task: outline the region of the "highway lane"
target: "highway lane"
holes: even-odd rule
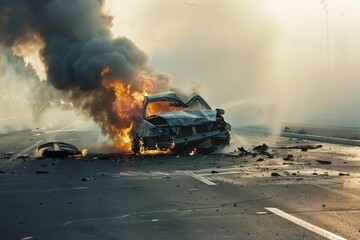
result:
[[[1,239],[20,239],[26,237],[37,239],[323,239],[360,238],[360,218],[359,185],[357,177],[359,160],[352,153],[355,149],[342,146],[326,145],[322,149],[301,153],[303,160],[299,156],[299,151],[294,152],[297,165],[283,165],[282,155],[291,152],[279,153],[273,158],[258,163],[254,157],[238,158],[221,155],[188,157],[182,156],[135,157],[131,156],[89,154],[85,159],[15,159],[11,162],[1,161],[0,169],[4,171],[0,176],[0,227]],[[25,138],[22,133],[14,133],[0,137],[2,151],[12,151],[18,153],[40,141],[68,139],[70,143],[85,146],[97,140],[98,135],[92,132],[58,131],[38,135],[35,131]],[[290,139],[269,137],[265,135],[242,136],[249,146],[263,143],[280,144],[289,144]],[[277,215],[265,208],[275,208],[333,235],[327,237],[305,228],[303,222],[299,225],[282,216]],[[305,161],[313,161],[313,157],[324,157],[331,156],[334,161],[333,166],[307,165]],[[339,177],[338,172],[352,169],[351,176]],[[270,177],[272,171],[280,172],[281,177]],[[338,147],[336,154],[329,149]],[[49,173],[36,174],[40,170]],[[32,153],[34,149],[29,149],[27,153]],[[310,175],[316,171],[319,175]]]

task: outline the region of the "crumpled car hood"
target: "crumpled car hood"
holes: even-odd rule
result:
[[[202,110],[188,110],[173,112],[168,112],[155,115],[164,118],[167,122],[169,126],[175,126],[194,125],[198,125],[207,122],[212,121],[212,122],[216,121],[216,114],[217,114],[216,110],[206,109]]]

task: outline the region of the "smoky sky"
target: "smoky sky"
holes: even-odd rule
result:
[[[131,41],[124,37],[114,38],[110,30],[112,23],[112,17],[103,11],[104,0],[0,0],[0,45],[6,49],[11,49],[17,46],[25,46],[37,43],[32,39],[39,39],[44,43],[40,51],[40,57],[45,66],[47,78],[46,83],[39,84],[34,95],[34,114],[37,119],[48,107],[47,102],[61,99],[71,101],[76,110],[94,120],[101,128],[103,133],[115,136],[106,121],[121,127],[128,127],[129,122],[116,115],[112,105],[116,98],[114,90],[104,88],[102,84],[102,71],[109,68],[106,74],[108,78],[125,83],[136,81],[137,74],[146,69],[147,56]]]
[[[77,87],[83,90],[88,90],[99,88],[101,84],[100,73],[105,66],[111,67],[113,75],[119,78],[128,79],[132,77],[138,68],[142,67],[146,61],[146,55],[129,40],[125,38],[119,38],[113,39],[109,30],[112,18],[102,12],[104,0],[79,0],[75,1],[69,0],[0,0],[0,32],[2,45],[12,46],[26,41],[26,37],[35,34],[39,34],[46,45],[40,54],[47,68],[47,79],[56,89],[66,89]]]

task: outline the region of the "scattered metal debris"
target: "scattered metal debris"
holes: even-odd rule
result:
[[[350,176],[350,174],[348,173],[341,173],[340,171],[339,176]]]
[[[237,149],[242,153],[245,154],[250,153],[245,149],[243,148],[245,147],[241,147]]]
[[[253,151],[258,153],[262,154],[266,153],[269,148],[269,146],[268,146],[264,143],[261,145],[257,146],[253,148]]]
[[[10,159],[14,154],[15,153],[11,151],[9,152],[3,153],[0,155],[0,159]]]
[[[318,163],[323,164],[332,164],[332,162],[328,160],[316,160]]]
[[[282,176],[276,172],[275,172],[271,173],[272,178],[273,177],[275,177]]]
[[[288,161],[294,161],[294,158],[292,154],[289,154],[287,157],[283,158],[283,160]]]
[[[306,151],[315,149],[322,148],[322,145],[296,145],[295,146],[291,146],[275,147],[272,148],[276,149],[301,149],[301,151]]]

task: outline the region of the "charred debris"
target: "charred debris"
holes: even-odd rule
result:
[[[274,153],[275,153],[279,150],[287,150],[298,149],[302,151],[306,151],[316,149],[322,148],[322,145],[303,145],[281,146],[276,146],[270,147],[266,144],[264,143],[261,145],[256,146],[253,148],[248,150],[243,147],[238,147],[238,149],[232,152],[223,155],[230,157],[243,157],[248,156],[250,155],[254,157],[261,156],[269,158],[274,158]],[[292,154],[288,154],[287,156],[282,159],[285,161],[294,161],[294,157]],[[264,161],[264,158],[260,157],[257,161],[259,162]]]

